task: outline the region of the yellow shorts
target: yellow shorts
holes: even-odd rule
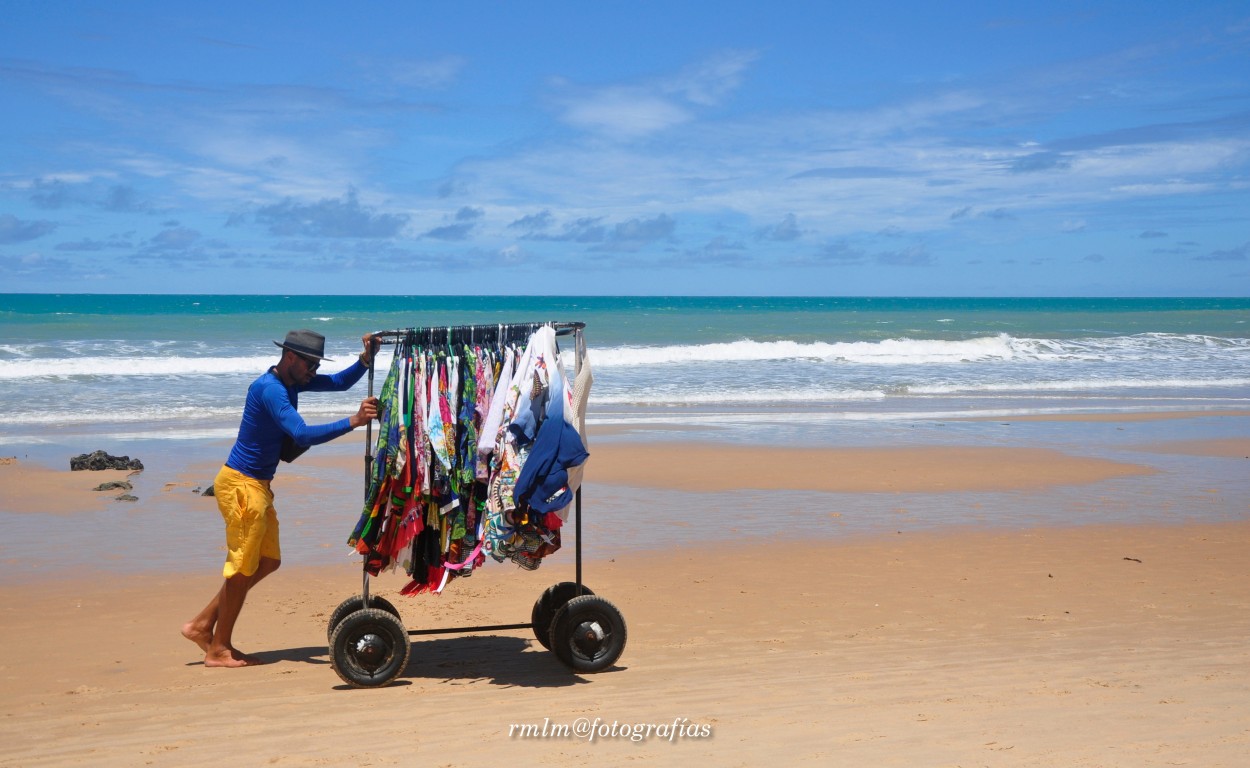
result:
[[[257,480],[224,465],[214,481],[214,494],[226,527],[227,558],[223,568],[223,577],[229,578],[236,574],[251,576],[257,571],[261,556],[280,561],[279,526],[269,481]]]

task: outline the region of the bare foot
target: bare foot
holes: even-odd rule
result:
[[[207,654],[212,638],[212,631],[202,627],[197,627],[193,622],[189,622],[183,626],[181,632],[182,636],[196,644],[201,650]]]
[[[204,662],[205,667],[215,667],[232,668],[261,665],[265,663],[257,657],[245,654],[231,647],[220,652],[216,652],[212,650],[207,651]]]

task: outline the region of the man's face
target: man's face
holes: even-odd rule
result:
[[[297,361],[294,372],[298,382],[302,384],[308,384],[315,375],[320,365],[320,360],[306,357],[297,353],[293,353]]]

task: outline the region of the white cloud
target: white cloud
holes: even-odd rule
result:
[[[642,89],[617,87],[590,93],[580,99],[568,104],[564,112],[563,119],[574,127],[618,138],[629,139],[648,135],[688,121],[693,118],[691,113],[670,100]]]
[[[552,83],[560,90],[573,91],[560,97],[563,121],[575,127],[617,139],[632,139],[649,135],[695,120],[699,108],[714,106],[721,103],[740,86],[744,73],[759,55],[749,51],[725,51],[691,65],[674,75],[636,83],[616,84],[599,87],[584,86],[574,87],[565,79]]]
[[[666,92],[677,94],[689,102],[701,106],[716,106],[740,86],[745,72],[756,60],[760,54],[754,51],[725,51],[689,66],[673,77],[660,83],[660,88]]]

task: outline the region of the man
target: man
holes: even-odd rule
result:
[[[278,540],[278,525],[270,483],[281,459],[290,461],[309,446],[330,441],[370,422],[377,414],[377,398],[365,398],[354,415],[329,424],[307,425],[297,412],[298,393],[305,391],[346,391],[366,373],[380,344],[380,339],[367,334],[362,337],[364,349],[356,363],[333,375],[316,374],[324,356],[324,336],[308,329],[289,332],[283,343],[273,342],[283,349],[279,362],[250,385],[236,442],[214,482],[214,494],[225,523],[228,554],[223,570],[224,584],[200,613],[182,627],[182,635],[197,644],[205,653],[204,664],[208,667],[241,667],[262,663],[258,658],[240,652],[232,646],[232,632],[249,590],[279,567],[281,558]]]

